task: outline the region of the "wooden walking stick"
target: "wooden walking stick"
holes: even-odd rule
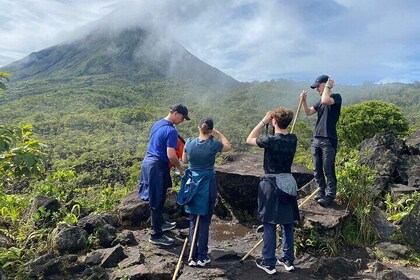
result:
[[[302,99],[300,99],[299,102],[297,110],[295,115],[294,118],[291,129],[290,133],[293,133],[296,121],[300,112],[302,104]]]
[[[243,263],[252,252],[263,242],[263,239],[262,239],[258,241],[259,242],[255,244],[254,247],[252,247],[250,251],[239,261],[242,263]]]
[[[190,251],[190,252],[188,259],[188,263],[191,259],[192,260],[193,251],[195,246],[196,238],[196,237],[198,230],[199,225],[200,215],[197,215],[196,225],[195,228],[192,241],[190,245],[191,246]]]
[[[180,268],[182,261],[182,257],[183,259],[184,252],[188,243],[188,237],[186,237],[184,243],[182,250],[180,254],[176,268],[173,276],[172,280],[176,280],[178,272]]]

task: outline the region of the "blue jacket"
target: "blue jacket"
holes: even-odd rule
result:
[[[211,180],[216,174],[214,170],[208,171],[194,171],[190,169],[187,169],[181,183],[181,187],[177,199],[177,203],[185,206],[185,211],[190,214],[197,215],[207,215],[209,212],[209,196],[210,184]]]

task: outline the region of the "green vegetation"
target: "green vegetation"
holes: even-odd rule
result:
[[[296,110],[299,99],[299,92],[308,85],[285,80],[262,82],[242,83],[237,87],[226,91],[210,89],[189,81],[163,79],[158,81],[140,81],[107,75],[92,75],[65,79],[11,81],[0,100],[0,176],[1,234],[7,237],[11,244],[11,248],[0,248],[0,265],[10,276],[22,273],[22,265],[37,256],[49,250],[49,239],[56,224],[61,223],[76,224],[81,215],[113,209],[128,192],[136,188],[142,158],[147,147],[149,129],[156,120],[166,115],[172,103],[183,102],[190,108],[192,120],[177,127],[184,139],[197,135],[197,121],[204,116],[213,117],[217,127],[230,139],[236,153],[248,151],[250,147],[245,144],[246,137],[268,110],[281,106]],[[416,85],[385,86],[371,85],[368,89],[377,93],[366,95],[373,99],[386,96],[387,100],[396,97],[403,111],[391,104],[381,102],[357,104],[343,109],[343,117],[340,121],[340,152],[337,158],[337,169],[339,184],[339,197],[354,214],[354,218],[336,234],[342,237],[340,242],[330,242],[337,236],[321,238],[310,235],[301,241],[301,247],[331,255],[337,252],[341,241],[358,245],[370,245],[377,238],[370,226],[369,215],[373,201],[370,196],[371,172],[358,164],[357,153],[353,147],[368,135],[352,135],[359,130],[346,119],[356,112],[358,116],[357,126],[361,122],[375,120],[376,133],[386,128],[391,116],[399,135],[406,135],[407,127],[401,116],[407,116],[411,130],[418,125],[420,88]],[[299,140],[296,162],[311,168],[310,143],[315,118],[301,115],[295,128]],[[41,208],[33,217],[24,216],[25,212],[37,194],[57,199],[64,207],[57,213],[50,213]],[[351,95],[343,92],[344,105],[361,102],[360,97],[355,98],[355,92],[364,92],[367,87],[351,87]],[[406,212],[410,203],[406,202],[402,208],[396,208],[390,215]],[[320,96],[315,92],[309,96],[309,105],[314,103]],[[412,102],[405,102],[401,95],[406,92],[411,93],[406,97]],[[378,115],[388,121],[376,125]],[[96,239],[93,235],[90,239],[93,245]]]
[[[342,144],[349,147],[355,147],[360,144],[363,140],[370,138],[379,133],[382,133],[390,130],[393,131],[396,136],[407,136],[409,127],[408,123],[402,114],[400,108],[393,104],[386,103],[379,101],[366,101],[361,103],[343,108],[339,121],[338,127],[338,131],[339,138]]]

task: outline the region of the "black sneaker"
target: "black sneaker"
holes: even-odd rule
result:
[[[149,242],[155,245],[159,245],[170,246],[174,244],[174,240],[171,238],[165,235],[163,235],[159,238],[152,238],[152,236],[149,240]]]
[[[278,264],[283,265],[286,270],[286,271],[291,272],[295,270],[295,268],[293,264],[293,262],[280,258],[277,260]]]
[[[263,233],[264,231],[264,225],[259,225],[256,230],[257,233]]]
[[[176,222],[171,222],[165,221],[162,226],[162,230],[163,232],[171,230],[175,228],[176,226]]]
[[[202,260],[198,260],[197,265],[203,267],[205,267],[209,262],[210,264],[211,260],[209,256],[207,256],[206,259]]]
[[[325,196],[327,197],[322,198],[317,201],[321,206],[325,207],[329,207],[333,205],[333,199],[331,197]]]
[[[263,259],[261,258],[257,258],[255,261],[257,267],[263,270],[267,273],[271,275],[277,272],[275,268],[275,266],[269,266],[265,264]]]

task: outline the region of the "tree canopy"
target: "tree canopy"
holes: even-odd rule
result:
[[[402,136],[407,135],[409,127],[408,122],[402,114],[400,108],[393,104],[377,101],[367,101],[343,108],[342,110],[337,129],[338,135],[341,143],[349,147],[355,147],[360,144],[363,140],[373,137],[375,134],[385,132],[390,130],[394,132],[395,135]]]

